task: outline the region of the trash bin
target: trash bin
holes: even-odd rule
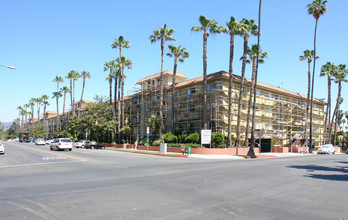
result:
[[[191,154],[191,146],[187,146],[187,148],[186,149],[188,150],[186,150],[187,154]]]

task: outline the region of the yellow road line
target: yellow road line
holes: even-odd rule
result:
[[[43,152],[52,154],[65,157],[78,160],[82,161],[86,161],[88,160],[84,159],[76,157],[69,156],[62,154],[56,153],[49,151],[38,149],[26,146],[20,145],[16,145],[18,146],[34,150]]]

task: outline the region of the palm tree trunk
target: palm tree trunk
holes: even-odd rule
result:
[[[310,100],[311,77],[310,68],[310,60],[308,60],[308,84],[307,97],[307,101],[305,115],[305,142],[306,152],[308,152],[308,135],[307,131],[308,125],[308,115]]]
[[[204,30],[203,39],[203,82],[202,86],[203,98],[203,127],[206,131],[207,127],[207,89],[206,91],[207,83],[207,76],[206,78],[207,72],[207,33],[206,27]]]
[[[125,120],[124,109],[124,67],[122,67],[122,78],[121,82],[122,86],[121,93],[121,116],[122,128],[125,124]]]
[[[73,80],[73,115],[74,117],[76,112],[75,111],[75,80]]]
[[[259,3],[258,25],[258,38],[257,42],[258,48],[256,62],[255,80],[254,91],[253,110],[252,122],[251,135],[251,141],[250,148],[247,154],[250,155],[255,155],[254,151],[255,143],[255,134],[254,136],[255,128],[254,130],[255,124],[255,118],[256,100],[256,92],[257,86],[258,68],[259,59],[260,43],[260,35],[261,17],[261,8],[262,0],[260,0]],[[261,143],[259,143],[259,152],[261,152]]]
[[[84,75],[83,80],[83,84],[81,96],[81,103],[83,99],[84,90],[85,86],[85,81],[86,77]]]
[[[335,118],[335,123],[333,124],[334,128],[334,134],[333,145],[337,144],[336,143],[336,136],[335,138],[336,134],[338,118],[339,109],[339,105],[341,94],[341,82],[339,79],[338,86],[338,94],[337,96],[335,109],[333,115],[331,122],[333,123]],[[330,136],[331,138],[331,133]]]
[[[318,19],[316,19],[315,27],[314,38],[314,54],[313,67],[312,78],[311,99],[310,116],[310,131],[309,148],[309,153],[311,153],[313,152],[312,143],[312,125],[313,103],[314,84],[314,82],[315,67],[316,61],[316,39],[317,25]]]
[[[118,143],[121,143],[121,131],[120,133],[121,129],[121,105],[120,101],[121,85],[121,80],[120,75],[118,81],[118,97],[117,101],[118,105],[117,113],[118,117]],[[121,68],[120,69],[120,73],[121,75]]]
[[[329,75],[328,76],[328,97],[327,110],[328,108],[327,113],[328,111],[327,120],[328,118],[327,125],[329,126],[328,137],[328,143],[331,143],[331,137],[332,125],[330,120],[331,116],[331,79]]]
[[[255,81],[256,59],[257,58],[253,58],[252,75],[251,81],[251,85],[249,95],[248,105],[247,116],[246,128],[245,137],[244,146],[247,147],[248,147],[249,141],[249,137],[248,139],[249,133],[249,119],[252,103],[252,99],[254,92],[253,93]]]
[[[234,46],[234,34],[231,30],[230,37],[230,48],[229,67],[229,80],[228,99],[228,139],[229,147],[232,147],[232,141],[231,130],[232,124],[231,126],[232,116],[232,95],[233,77],[233,67],[232,62],[233,64]]]
[[[242,105],[243,91],[245,76],[246,58],[247,50],[248,36],[246,35],[244,35],[244,45],[243,56],[242,69],[240,86],[239,90],[238,105],[238,109],[237,124],[236,145],[239,146],[240,144],[240,125],[241,117]]]
[[[66,92],[64,92],[64,96],[63,109],[63,118],[65,114],[65,108],[66,96]]]
[[[73,113],[73,92],[72,79],[70,79],[70,91],[71,105],[71,110]]]
[[[172,117],[171,121],[172,127],[172,131],[174,134],[175,130],[175,121],[174,123],[175,117],[175,108],[174,106],[176,102],[175,91],[175,80],[177,68],[177,58],[179,57],[175,56],[174,65],[173,75],[172,84]]]
[[[163,66],[164,48],[164,40],[165,39],[161,38],[161,66],[160,83],[160,119],[159,132],[159,136],[161,143],[165,142],[163,140],[162,134],[163,124]]]

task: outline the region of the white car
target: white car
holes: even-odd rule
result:
[[[76,142],[74,142],[74,147],[77,148],[84,148],[86,145],[87,144],[89,143],[83,140],[80,141]]]
[[[49,144],[54,140],[50,139],[46,139],[48,140],[45,140],[45,144],[47,145],[51,145]]]
[[[71,139],[67,138],[56,138],[58,139],[53,139],[55,140],[50,143],[50,150],[58,150],[56,151],[62,150],[69,149],[67,150],[72,151],[73,145],[73,143]]]
[[[45,145],[45,140],[43,139],[38,139],[35,141],[35,145]]]
[[[319,148],[317,153],[320,154],[335,154],[335,150],[332,144],[325,144],[327,145],[323,145]]]
[[[4,145],[0,142],[0,154],[5,154],[5,149]]]

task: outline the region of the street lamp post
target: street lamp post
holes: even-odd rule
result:
[[[4,65],[0,65],[2,67],[8,68],[11,69],[15,69],[15,67],[11,66]]]

